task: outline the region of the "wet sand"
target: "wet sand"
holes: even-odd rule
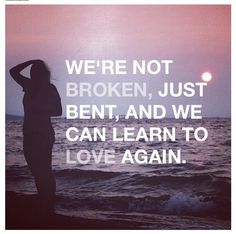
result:
[[[89,230],[100,229],[134,229],[135,225],[139,230],[143,223],[125,222],[120,223],[115,220],[113,221],[106,221],[73,217],[58,214],[50,215],[41,215],[37,212],[36,199],[37,199],[36,195],[20,195],[16,193],[12,192],[6,192],[6,229],[8,230],[15,229],[19,230],[32,229],[79,229]]]

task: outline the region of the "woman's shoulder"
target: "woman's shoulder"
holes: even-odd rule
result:
[[[58,91],[55,85],[51,83],[50,86],[51,92],[55,94],[56,96],[60,96],[59,95]]]
[[[50,88],[54,90],[57,90],[56,86],[54,84],[50,83]]]

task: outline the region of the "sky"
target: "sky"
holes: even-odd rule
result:
[[[171,117],[170,105],[202,104],[203,108],[203,116],[210,117],[230,117],[231,113],[231,12],[230,6],[224,5],[85,5],[7,5],[6,10],[6,71],[17,64],[32,59],[43,59],[51,69],[52,75],[52,83],[55,84],[61,96],[64,112],[67,104],[117,104],[119,114],[123,114],[130,104],[136,105],[161,104],[167,108],[167,112]],[[159,74],[155,76],[145,75],[136,75],[114,76],[97,74],[93,76],[79,75],[69,76],[65,64],[66,59],[73,60],[92,59],[96,60],[109,59],[113,60],[124,59],[129,63],[133,60],[159,60],[168,59],[173,60],[170,74],[166,76]],[[152,99],[137,97],[124,98],[112,97],[78,97],[74,98],[66,97],[66,82],[89,82],[93,84],[97,82],[130,82],[147,83],[148,90],[154,94]],[[172,97],[161,98],[155,95],[165,82],[172,82],[176,85],[180,82],[201,82],[201,74],[206,71],[210,72],[213,78],[208,84],[203,98],[196,96],[191,98],[181,97],[176,98]],[[22,89],[13,81],[7,71],[6,78],[6,114],[23,115],[22,99],[23,95]]]

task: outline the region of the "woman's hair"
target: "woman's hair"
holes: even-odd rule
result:
[[[31,66],[31,68],[30,73],[32,81],[33,81],[38,84],[45,84],[50,83],[51,72],[50,71],[48,67],[45,63],[45,62],[40,60],[36,62]]]

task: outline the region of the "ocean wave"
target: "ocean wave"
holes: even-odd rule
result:
[[[180,192],[170,196],[169,194],[154,197],[150,196],[137,197],[133,196],[89,196],[83,197],[78,195],[78,197],[73,199],[73,197],[59,196],[57,198],[57,205],[60,210],[60,208],[77,209],[79,213],[79,211],[89,210],[110,211],[124,212],[125,213],[131,212],[155,214],[166,215],[180,215],[204,217],[213,216],[218,218],[227,219],[230,215],[229,211],[230,207],[230,201],[228,200],[223,203],[225,204],[220,203],[215,197],[208,196],[210,197],[198,196]]]
[[[80,182],[81,181],[88,180],[94,183],[97,181],[106,180],[111,181],[115,179],[117,183],[122,182],[122,186],[132,184],[132,186],[153,186],[157,187],[161,185],[172,186],[188,185],[189,187],[203,186],[207,187],[208,186],[214,187],[222,189],[223,192],[230,191],[231,187],[231,179],[227,177],[219,176],[209,173],[205,172],[191,171],[191,173],[181,173],[183,170],[183,168],[169,167],[171,168],[163,168],[164,174],[162,170],[150,170],[149,172],[143,173],[138,171],[134,172],[125,172],[115,171],[97,170],[75,169],[67,169],[59,170],[61,169],[54,170],[55,177],[59,180],[61,179],[68,180],[68,183],[74,181]],[[19,166],[15,165],[7,168],[6,173],[7,178],[13,179],[15,177],[27,177],[31,174],[27,166]],[[202,169],[206,168],[203,165],[201,168]],[[189,169],[194,169],[189,166],[188,165]]]
[[[58,170],[54,171],[55,175],[58,177],[68,177],[78,179],[87,178],[97,180],[106,179],[110,179],[122,175],[120,174],[125,174],[122,172],[102,171],[96,170],[89,170],[71,169],[65,169],[63,170]]]
[[[222,145],[229,146],[231,146],[231,140],[227,140],[223,142]]]
[[[73,211],[109,211],[125,213],[130,212],[153,214],[204,217],[215,217],[223,219],[229,219],[231,206],[230,200],[231,198],[231,187],[229,178],[216,176],[208,173],[197,175],[171,175],[154,173],[130,172],[121,172],[93,170],[71,169],[65,169],[63,170],[55,170],[55,176],[57,180],[57,206],[58,210],[65,210],[69,213]],[[7,177],[12,181],[16,181],[25,180],[30,177],[30,173],[27,167],[14,166],[7,169]]]

